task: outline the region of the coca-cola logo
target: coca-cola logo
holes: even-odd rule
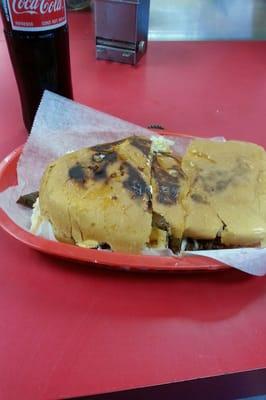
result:
[[[45,14],[52,14],[56,12],[60,12],[64,7],[64,3],[63,0],[13,0],[12,3],[12,11],[16,14],[40,14],[44,15]]]
[[[58,28],[66,24],[66,17],[65,0],[3,0],[7,2],[12,29],[20,31],[29,31],[33,32],[49,30]]]

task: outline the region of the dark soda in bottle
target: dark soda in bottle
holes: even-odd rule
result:
[[[4,27],[5,36],[19,91],[22,108],[23,118],[26,129],[30,132],[34,117],[44,90],[47,89],[69,98],[73,98],[71,78],[68,30],[66,16],[65,0],[0,0],[1,6],[1,11]]]

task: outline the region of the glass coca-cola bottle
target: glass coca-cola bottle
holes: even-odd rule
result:
[[[21,101],[24,122],[27,130],[30,131],[37,108],[44,90],[47,89],[72,99],[73,97],[72,91],[68,31],[66,16],[65,0],[0,0],[1,6],[1,11],[4,27],[5,36],[17,83]]]

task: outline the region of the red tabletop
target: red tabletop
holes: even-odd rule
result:
[[[266,278],[254,278],[235,271],[189,275],[159,275],[116,273],[55,259],[33,251],[0,230],[0,400],[24,399],[33,400],[92,394],[215,375],[266,367]],[[76,100],[143,126],[156,123],[172,130],[206,136],[223,135],[229,138],[251,140],[266,146],[265,128],[266,124],[265,102],[266,98],[266,42],[219,42],[150,43],[147,55],[136,67],[95,60],[93,33],[89,14],[70,14],[70,31],[74,94]],[[26,135],[22,122],[17,90],[3,36],[0,36],[0,154],[1,158],[26,140]]]

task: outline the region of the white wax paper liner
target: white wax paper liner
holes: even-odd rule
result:
[[[18,163],[17,171],[18,179],[18,186],[9,188],[0,194],[0,206],[13,221],[24,229],[29,231],[31,211],[15,202],[20,195],[38,190],[41,177],[47,164],[51,161],[66,153],[80,148],[117,140],[134,134],[148,136],[155,135],[151,131],[67,99],[48,91],[45,91],[35,118],[32,130]],[[193,256],[198,254],[216,259],[249,274],[261,276],[266,274],[266,249],[230,249],[226,250],[217,250],[193,252]],[[169,138],[174,141],[173,149],[178,154],[183,155],[192,138],[188,136],[171,137]],[[223,140],[223,138],[211,138],[215,140]]]
[[[258,248],[242,248],[238,249],[216,250],[186,252],[184,253],[193,256],[197,255],[209,257],[222,262],[230,266],[255,276],[264,276],[266,273],[266,249]]]

